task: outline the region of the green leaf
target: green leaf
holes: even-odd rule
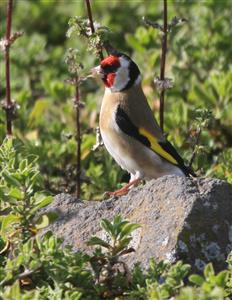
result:
[[[111,248],[110,244],[109,244],[101,239],[95,236],[91,238],[87,243],[87,245],[92,246],[101,246],[105,248],[109,249]]]
[[[60,216],[55,212],[48,212],[40,216],[39,217],[34,223],[35,228],[39,230],[40,229],[42,229],[46,227],[57,219]]]
[[[198,286],[201,286],[204,282],[205,280],[202,276],[195,274],[189,276],[189,281],[193,283]]]
[[[109,235],[113,236],[114,234],[114,227],[110,221],[106,219],[102,219],[100,224],[101,226]]]
[[[19,216],[11,214],[10,214],[6,216],[2,216],[1,219],[2,222],[1,227],[1,231],[5,231],[11,224],[19,222],[21,218]]]
[[[135,230],[141,227],[139,224],[131,224],[127,223],[129,224],[125,224],[122,229],[120,233],[119,238],[123,238],[123,237],[128,235],[132,233]]]
[[[1,236],[0,239],[0,255],[2,255],[7,252],[10,247],[10,242],[6,239],[5,241]]]
[[[49,224],[50,224],[55,221],[59,218],[59,214],[58,213],[53,211],[54,212],[47,212],[46,215],[47,216],[49,220]]]
[[[22,295],[20,291],[19,280],[17,280],[13,285],[8,288],[6,295],[7,295],[7,299],[22,299]]]
[[[114,255],[118,253],[127,248],[128,245],[132,239],[130,236],[129,238],[125,238],[121,240],[120,241],[118,245],[115,249],[115,251]]]
[[[212,263],[210,263],[206,265],[204,269],[204,275],[206,279],[210,277],[210,276],[215,274],[214,269]]]
[[[116,215],[113,221],[113,225],[117,225],[121,223],[122,222],[122,218],[121,215],[117,215],[117,217]]]
[[[41,216],[34,222],[34,224],[37,230],[38,229],[42,229],[48,226],[49,224],[49,219],[47,215],[45,214]]]
[[[216,280],[216,284],[221,287],[225,287],[226,286],[229,275],[229,272],[225,270],[223,271],[221,271],[218,275],[217,273]]]
[[[126,40],[129,46],[133,47],[133,49],[137,50],[137,51],[142,53],[146,50],[145,49],[140,43],[137,39],[136,37],[135,37],[131,34],[126,34]]]
[[[48,100],[42,99],[40,99],[36,101],[34,107],[29,116],[28,125],[30,127],[39,123],[43,120],[42,119],[43,115],[46,110],[50,105],[50,102]]]
[[[21,186],[20,182],[16,179],[6,170],[5,169],[2,173],[3,176],[6,182],[10,185],[17,186],[17,187],[21,187]]]
[[[121,221],[120,223],[115,225],[114,228],[115,226],[115,235],[117,239],[119,235],[120,234],[122,229],[125,225],[129,223],[126,219],[125,221]]]
[[[25,170],[24,169],[28,166],[28,160],[27,159],[23,159],[19,164],[19,168],[21,172]]]
[[[11,189],[10,190],[8,194],[8,196],[21,200],[23,199],[24,195],[24,193],[19,189],[15,187]]]
[[[115,217],[113,221],[114,233],[115,238],[117,238],[121,231],[124,225],[128,224],[129,222],[127,220],[123,220],[121,216],[122,215],[119,215]]]
[[[38,210],[48,205],[53,201],[53,197],[51,196],[46,196],[40,199],[42,200],[39,200],[39,204],[38,204],[32,209],[31,210],[31,214],[33,214]],[[39,197],[42,195],[37,196]]]

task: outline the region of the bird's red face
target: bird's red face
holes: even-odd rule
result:
[[[105,85],[105,87],[110,88],[112,92],[117,92],[122,91],[131,87],[136,81],[136,80],[140,81],[140,73],[138,68],[136,64],[127,56],[123,54],[117,55],[110,55],[101,61],[100,65],[92,70],[93,75],[99,74]]]
[[[109,56],[103,60],[102,60],[100,65],[102,72],[103,76],[102,79],[106,87],[110,88],[114,86],[115,79],[116,77],[116,73],[118,69],[119,67],[120,69],[120,64],[119,57],[111,55]]]

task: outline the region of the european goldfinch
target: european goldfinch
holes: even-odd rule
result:
[[[105,92],[102,103],[100,113],[100,131],[105,147],[119,165],[123,169],[130,173],[131,177],[130,182],[123,188],[115,192],[108,194],[115,196],[123,194],[127,192],[129,187],[136,184],[142,179],[148,180],[153,178],[157,178],[164,175],[173,174],[184,176],[195,175],[189,168],[185,166],[184,162],[175,149],[165,137],[155,119],[144,94],[141,85],[141,75],[138,66],[125,54],[118,53],[110,55],[101,61],[100,65],[92,69],[93,76],[100,76],[105,86]]]

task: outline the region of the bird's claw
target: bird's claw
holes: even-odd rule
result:
[[[129,189],[121,189],[113,192],[107,191],[103,194],[104,199],[105,198],[112,197],[114,198],[115,197],[119,197],[124,195],[128,193]]]
[[[120,189],[113,192],[106,192],[104,193],[104,197],[119,197],[124,195],[127,194],[132,186],[135,186],[142,180],[138,178],[136,179],[135,179],[131,181],[123,187]]]

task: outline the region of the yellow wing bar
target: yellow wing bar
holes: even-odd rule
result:
[[[178,162],[173,157],[171,154],[164,150],[158,142],[156,138],[150,133],[145,129],[143,128],[139,128],[139,133],[144,136],[148,139],[151,145],[151,149],[162,157],[164,158],[173,164],[178,165]]]

